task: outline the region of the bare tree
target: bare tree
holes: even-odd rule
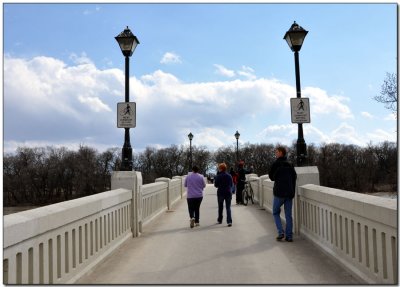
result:
[[[234,146],[230,146],[228,147],[221,147],[214,153],[215,167],[215,172],[217,172],[217,163],[221,163],[223,162],[227,164],[229,168],[232,167],[236,168],[235,167],[236,159],[236,151]],[[211,169],[213,170],[212,166]]]
[[[379,96],[375,96],[374,98],[376,101],[384,104],[386,108],[394,112],[398,111],[397,110],[397,75],[396,73],[386,73],[386,77],[384,80],[384,82],[381,87],[381,92]]]
[[[195,146],[193,150],[193,161],[195,165],[199,167],[201,173],[205,174],[214,164],[214,160],[213,160],[210,152],[209,152],[205,146],[198,146],[200,147]]]
[[[78,151],[70,151],[65,148],[18,148],[15,154],[5,154],[3,161],[3,200],[4,206],[22,205],[39,205],[48,204],[110,190],[111,172],[118,169],[121,158],[120,149],[110,149],[100,154],[95,149],[81,146]],[[316,146],[312,144],[308,144],[309,164],[318,166],[321,185],[358,192],[364,192],[397,190],[397,169],[398,151],[396,143],[384,142],[378,145],[370,144],[366,147],[333,143]],[[141,153],[135,154],[134,161],[135,170],[142,172],[144,184],[153,182],[158,177],[170,177],[186,174],[188,170],[188,149],[182,146],[173,145],[164,149],[147,148]],[[274,154],[275,145],[270,144],[243,144],[240,150],[240,159],[244,160],[248,169],[252,164],[255,173],[260,175],[267,174],[275,159]],[[232,145],[219,148],[216,152],[209,152],[205,146],[193,147],[193,162],[201,169],[203,173],[216,171],[216,163],[223,162],[234,168],[236,164],[236,147]],[[294,162],[296,146],[294,142],[291,147],[287,147],[289,161]]]

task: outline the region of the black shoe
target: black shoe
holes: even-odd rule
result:
[[[289,242],[293,242],[293,239],[291,238],[285,238],[285,241]]]
[[[284,234],[281,234],[277,237],[276,238],[277,241],[281,241],[284,237]]]
[[[228,225],[226,226],[231,227],[232,225],[232,223],[228,223]]]
[[[222,221],[218,221],[217,219],[217,224],[222,224]]]

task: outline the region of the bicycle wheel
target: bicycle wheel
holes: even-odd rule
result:
[[[249,200],[248,192],[248,188],[247,185],[243,191],[242,198],[243,196],[243,204],[246,205],[248,204],[248,198]]]
[[[251,200],[252,204],[254,204],[254,193],[252,187],[251,189],[251,184],[250,187],[249,197]]]

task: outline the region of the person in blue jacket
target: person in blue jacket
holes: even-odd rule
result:
[[[232,191],[233,181],[231,175],[226,171],[227,167],[225,163],[221,163],[218,167],[219,172],[215,179],[214,186],[217,187],[218,209],[218,216],[217,221],[220,225],[223,220],[223,206],[225,201],[226,210],[227,222],[229,227],[232,226],[231,204],[232,198]]]
[[[273,193],[274,197],[273,202],[273,215],[278,234],[276,240],[281,241],[284,237],[287,242],[293,242],[293,236],[292,227],[293,229],[292,210],[293,200],[295,193],[297,175],[292,164],[288,162],[286,155],[286,149],[283,147],[277,147],[275,151],[276,160],[273,164],[269,173],[270,180],[274,182]],[[286,222],[286,227],[284,232],[280,218],[281,206],[284,205],[284,209]]]

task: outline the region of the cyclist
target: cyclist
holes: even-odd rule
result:
[[[245,185],[246,177],[245,175],[251,173],[245,169],[244,168],[244,161],[240,161],[238,165],[238,170],[237,175],[238,173],[238,178],[236,194],[236,204],[243,204],[243,192]]]

